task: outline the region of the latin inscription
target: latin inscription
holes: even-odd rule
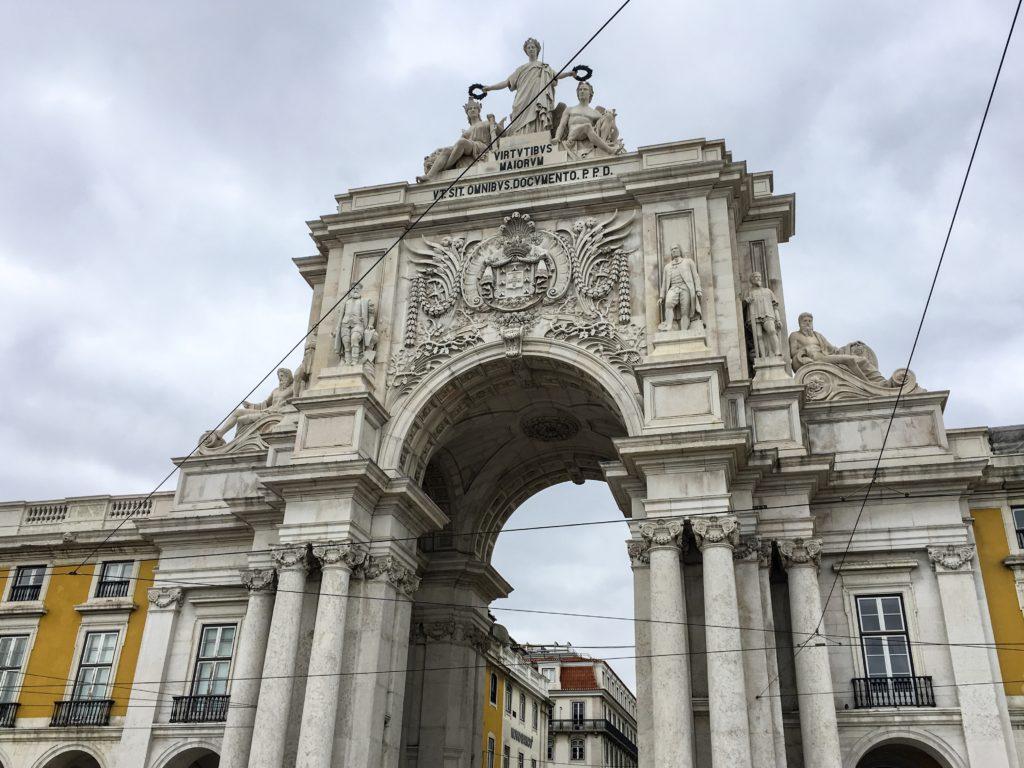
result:
[[[455,186],[447,190],[442,189],[434,191],[434,199],[444,198],[451,199],[471,197],[480,195],[511,191],[564,183],[594,180],[610,177],[613,173],[610,165],[596,165],[589,167],[552,171],[507,179],[484,181]]]

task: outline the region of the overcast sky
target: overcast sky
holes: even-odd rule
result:
[[[606,17],[615,3],[434,1],[286,4],[267,2],[0,2],[0,354],[7,365],[2,392],[0,499],[41,499],[104,492],[147,492],[208,426],[213,426],[305,329],[310,294],[290,260],[312,252],[304,221],[332,211],[333,195],[348,188],[414,178],[429,150],[449,142],[462,125],[466,85],[503,80],[521,61],[525,36],[542,39],[546,60],[558,67]],[[633,2],[579,60],[594,68],[595,103],[616,108],[627,148],[695,137],[721,138],[751,170],[774,169],[776,191],[797,194],[797,234],[781,253],[789,320],[813,310],[817,327],[837,345],[859,338],[874,346],[885,374],[904,364],[1010,18],[1013,0],[902,2]],[[927,389],[950,389],[947,426],[1023,423],[1024,266],[1019,232],[1024,144],[1024,55],[1019,38],[1011,50],[913,369]],[[614,514],[605,489],[554,490],[512,519],[571,519]],[[579,565],[546,575],[516,598],[561,607],[628,612],[628,584],[614,593],[626,604],[611,606],[601,578],[580,592],[543,591]],[[596,528],[581,549],[595,567],[616,557],[626,575],[622,526]],[[497,553],[513,583],[538,566],[525,539],[506,537]],[[594,640],[608,633],[574,626],[552,639],[522,636],[528,625],[501,617],[521,639]],[[510,94],[490,95],[488,110],[508,111]]]

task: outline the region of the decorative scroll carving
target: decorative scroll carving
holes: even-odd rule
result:
[[[949,545],[927,546],[928,557],[937,571],[956,571],[971,563],[975,554],[975,545]]]
[[[627,552],[631,562],[631,567],[641,567],[648,566],[650,562],[649,556],[650,542],[646,540],[631,540],[626,542],[627,546]]]
[[[739,522],[735,516],[701,516],[691,518],[690,523],[699,549],[703,550],[705,547],[718,545],[734,547],[739,543]]]
[[[275,563],[278,570],[308,569],[309,565],[306,545],[280,545],[272,548],[271,552],[271,556]]]
[[[482,323],[473,323],[453,329],[431,320],[423,331],[420,342],[412,349],[401,349],[394,352],[389,361],[387,373],[388,387],[403,395],[408,394],[423,377],[441,365],[449,358],[484,341]]]
[[[646,352],[646,336],[643,328],[635,324],[615,326],[606,316],[599,314],[592,318],[564,317],[555,320],[546,335],[551,338],[573,342],[594,354],[604,358],[623,374],[630,375],[634,367],[641,362],[643,356]]]
[[[683,526],[681,522],[673,520],[642,523],[639,527],[639,531],[649,548],[656,546],[671,546],[682,547]]]
[[[409,597],[413,596],[419,587],[420,579],[413,570],[408,568],[391,555],[380,557],[371,556],[364,570],[366,579],[385,579],[399,591]]]
[[[276,580],[276,571],[272,568],[256,568],[244,571],[241,573],[241,582],[250,593],[254,592],[273,591]]]
[[[312,549],[313,557],[320,563],[322,568],[333,567],[346,567],[350,570],[355,571],[364,567],[369,559],[369,552],[363,545],[348,541],[330,542],[314,545]]]
[[[792,566],[812,565],[816,567],[819,565],[822,546],[822,541],[818,539],[808,539],[796,538],[791,540],[778,540],[777,545],[784,563],[787,567]]]
[[[806,385],[806,397],[812,401],[831,401],[891,395],[902,388],[902,394],[909,394],[925,391],[917,384],[916,376],[908,369],[898,369],[888,380],[879,372],[877,356],[872,349],[862,342],[856,341],[839,348],[831,345],[825,337],[813,329],[813,315],[803,312],[799,317],[800,330],[789,335],[789,347],[797,382]]]
[[[183,601],[183,589],[176,587],[155,587],[148,590],[147,594],[148,602],[156,609],[175,609],[179,608]]]
[[[741,537],[734,547],[733,552],[733,556],[734,560],[744,562],[760,562],[762,543],[758,537],[755,536]]]
[[[515,313],[502,314],[495,317],[494,321],[499,330],[500,335],[505,344],[507,358],[517,358],[521,356],[523,335],[536,321],[536,315],[532,312],[513,312]]]

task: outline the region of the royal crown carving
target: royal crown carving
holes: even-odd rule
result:
[[[719,545],[733,547],[739,543],[739,524],[737,518],[733,516],[701,516],[692,518],[690,522],[698,547],[702,550],[707,547]]]
[[[958,571],[973,560],[975,553],[975,545],[952,545],[928,546],[927,551],[929,559],[933,564],[936,570]]]
[[[777,543],[779,551],[785,565],[790,566],[812,565],[819,566],[823,542],[819,539],[810,539],[796,538],[791,540],[779,540]]]

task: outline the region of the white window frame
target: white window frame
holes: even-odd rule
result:
[[[510,678],[506,678],[505,685],[505,712],[510,715],[513,713],[513,699],[514,693]]]
[[[586,700],[572,700],[570,703],[570,720],[574,723],[586,721]],[[581,715],[577,718],[577,714],[576,712],[578,706]]]
[[[0,655],[0,679],[0,703],[8,704],[17,702],[19,697],[24,678],[24,674],[31,650],[32,635],[26,631],[20,632],[0,632],[0,648],[5,640],[9,639],[13,641],[9,645],[12,651],[18,640],[24,640],[20,666],[6,666],[7,659]]]
[[[495,736],[489,733],[487,739],[487,744],[488,744],[486,756],[486,768],[495,768],[494,764],[496,747],[496,741]]]
[[[902,596],[897,593],[878,593],[880,594],[856,595],[855,600],[861,651],[864,667],[865,677],[886,678],[915,676],[914,657],[910,643],[910,634],[906,608]],[[896,599],[899,604],[902,629],[896,630],[881,628],[877,630],[865,630],[863,626],[863,616],[860,605],[873,601],[881,621],[882,615],[882,601],[886,599]],[[867,645],[865,641],[870,638],[881,638],[882,657],[886,668],[886,675],[872,675],[868,668],[867,657]],[[893,673],[889,637],[903,638],[909,672]]]
[[[15,574],[18,568],[26,566],[36,566],[41,564],[38,558],[31,558],[7,563],[8,575],[3,590],[3,603],[9,603],[13,606],[25,606],[30,610],[29,606],[37,605],[45,599],[52,574],[53,568],[53,563],[46,563],[39,596],[36,601],[24,601],[12,602],[9,598],[14,585]],[[10,606],[6,611],[11,611]]]
[[[208,695],[230,695],[233,672],[233,667],[237,651],[239,639],[239,625],[234,622],[202,622],[199,633],[199,637],[192,669],[192,681],[189,688],[191,696]],[[202,657],[202,648],[205,634],[209,630],[222,630],[233,627],[234,633],[232,641],[231,654],[227,657]],[[213,678],[200,679],[199,674],[200,665],[206,663],[218,663],[226,660],[228,664],[227,675],[224,680],[225,690],[220,693],[198,693],[197,688],[201,682],[211,682]]]
[[[570,739],[570,760],[575,761],[582,761],[586,759],[586,738],[581,736],[572,736]],[[577,745],[579,747],[579,751],[577,755]]]
[[[78,701],[98,701],[112,698],[111,691],[115,681],[120,647],[123,641],[122,634],[119,630],[90,628],[84,631],[73,679],[71,683],[70,699]],[[86,697],[77,696],[84,669],[99,669],[108,667],[109,671],[106,681],[102,684],[103,688],[102,695]],[[113,636],[110,658],[108,663],[98,663],[86,662],[86,653],[89,649],[90,638],[96,636]],[[92,682],[89,686],[96,687],[98,683]]]
[[[492,671],[490,674],[489,683],[490,688],[489,693],[489,704],[497,709],[498,703],[498,677],[497,673]]]
[[[524,692],[520,690],[519,697],[519,702],[520,710],[518,713],[519,718],[522,723],[526,723],[526,696]]]

